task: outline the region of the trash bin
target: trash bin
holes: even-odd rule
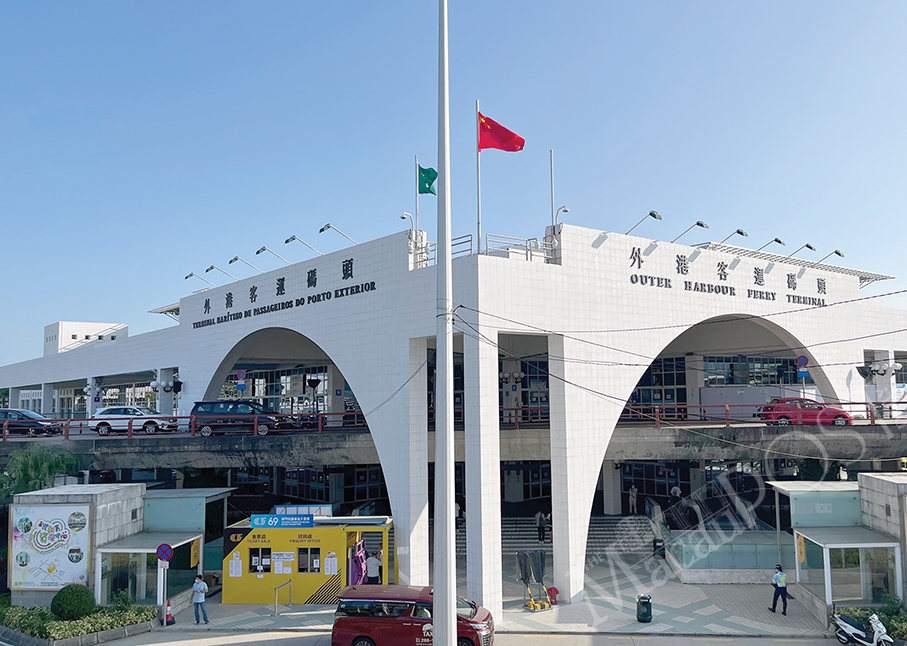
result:
[[[645,623],[651,622],[652,618],[651,596],[647,595],[641,594],[637,596],[637,608],[636,613],[638,622]]]
[[[548,595],[552,605],[557,605],[557,596],[559,592],[559,589],[555,587],[551,587],[547,589]]]
[[[665,550],[664,543],[663,539],[654,538],[653,541],[653,556],[660,558],[665,558]]]

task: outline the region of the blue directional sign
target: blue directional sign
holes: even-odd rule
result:
[[[799,369],[797,373],[797,378],[803,379],[808,378],[810,377],[810,373],[809,370],[803,369]]]
[[[280,515],[271,514],[267,515],[252,515],[251,520],[251,528],[309,528],[314,526],[313,518],[313,514]]]
[[[237,383],[236,387],[238,391],[242,391],[246,390],[246,384],[244,383]]]

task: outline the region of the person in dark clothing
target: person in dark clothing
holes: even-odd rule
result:
[[[777,602],[780,596],[782,602],[782,615],[786,615],[787,607],[787,598],[786,575],[783,571],[782,567],[779,563],[772,578],[772,583],[774,590],[772,605],[768,610],[774,613],[776,611]]]

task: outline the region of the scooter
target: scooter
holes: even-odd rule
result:
[[[849,617],[835,612],[832,617],[836,627],[835,636],[841,644],[854,644],[858,646],[886,646],[893,643],[893,639],[888,635],[885,627],[876,614],[871,615],[869,619],[870,626],[873,631],[871,637],[867,629],[864,625]]]

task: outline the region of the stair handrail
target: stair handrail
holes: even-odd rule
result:
[[[289,603],[288,605],[292,606],[292,578],[286,582],[280,585],[275,587],[274,616],[278,616],[278,593],[280,589],[284,587],[289,586]]]

